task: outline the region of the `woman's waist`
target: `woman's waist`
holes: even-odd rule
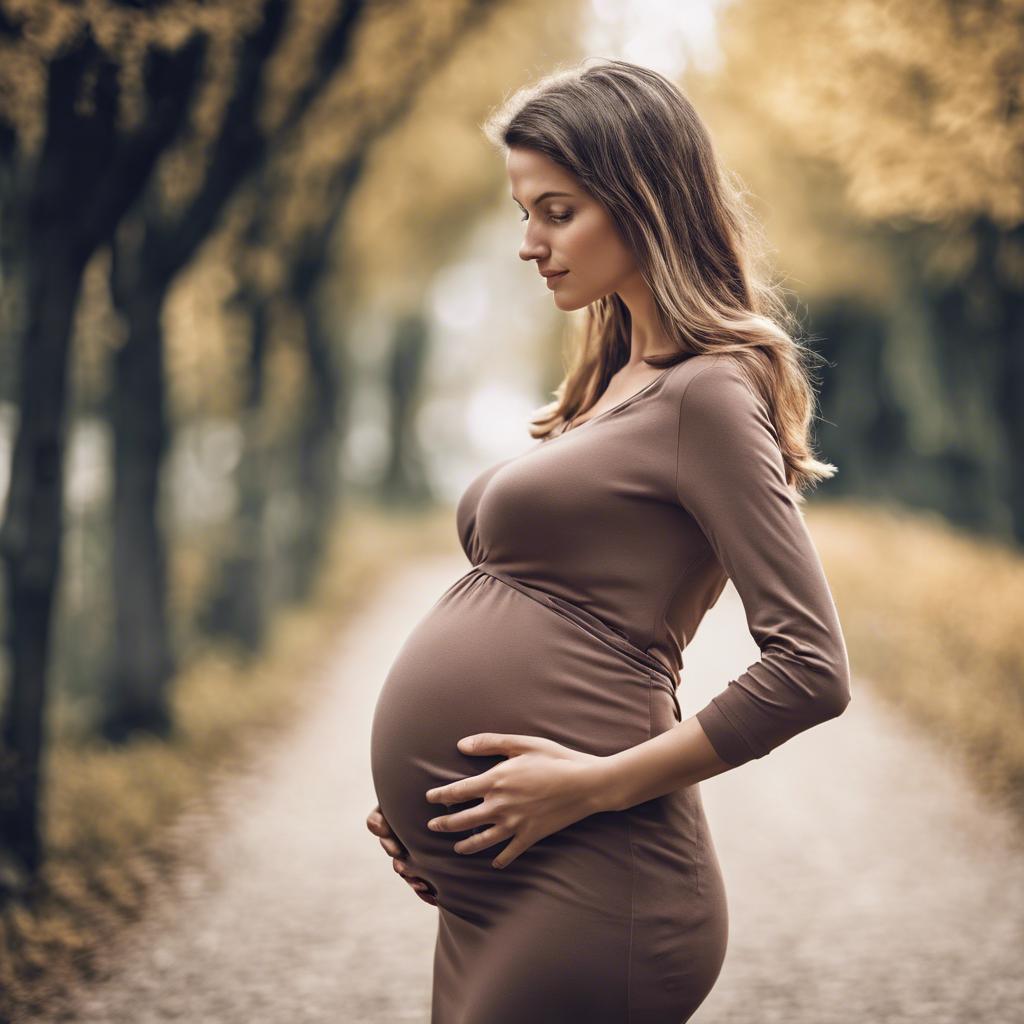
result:
[[[495,566],[483,562],[474,566],[466,575],[485,574],[514,589],[575,625],[614,650],[624,658],[649,673],[652,683],[667,692],[672,698],[677,721],[682,720],[676,692],[678,683],[678,676],[657,657],[636,644],[623,632],[595,613],[568,599],[525,581]]]

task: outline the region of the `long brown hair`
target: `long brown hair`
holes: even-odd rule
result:
[[[810,382],[811,363],[822,358],[795,339],[797,323],[774,287],[759,276],[753,265],[763,251],[759,227],[746,204],[741,185],[719,163],[709,132],[689,100],[674,83],[651,69],[620,60],[589,58],[519,89],[489,116],[482,127],[490,141],[504,149],[518,147],[540,152],[576,176],[586,190],[607,209],[652,292],[662,329],[678,346],[679,354],[644,359],[651,367],[667,367],[700,353],[733,353],[752,387],[764,398],[779,439],[788,482],[797,493],[836,473],[836,466],[815,459],[808,436],[816,398]],[[626,304],[614,292],[589,304],[584,311],[566,375],[554,393],[556,399],[539,410],[530,434],[542,438],[593,406],[630,353],[631,318]]]

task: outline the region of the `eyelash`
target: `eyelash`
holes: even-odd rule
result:
[[[572,214],[565,214],[563,215],[552,215],[549,219],[555,223],[561,223],[571,219]],[[529,219],[528,215],[525,215],[519,219],[522,223]]]

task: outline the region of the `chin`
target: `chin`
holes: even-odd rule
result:
[[[553,296],[556,307],[563,312],[570,312],[586,307],[593,299],[588,299],[582,302],[577,298],[572,298],[555,292]]]

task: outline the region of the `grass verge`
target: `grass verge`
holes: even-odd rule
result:
[[[1024,823],[1024,555],[1018,548],[960,531],[935,514],[880,505],[846,503],[812,506],[807,517],[822,556],[844,628],[855,686],[859,678],[962,763],[982,791],[1000,803],[1010,806]]]

